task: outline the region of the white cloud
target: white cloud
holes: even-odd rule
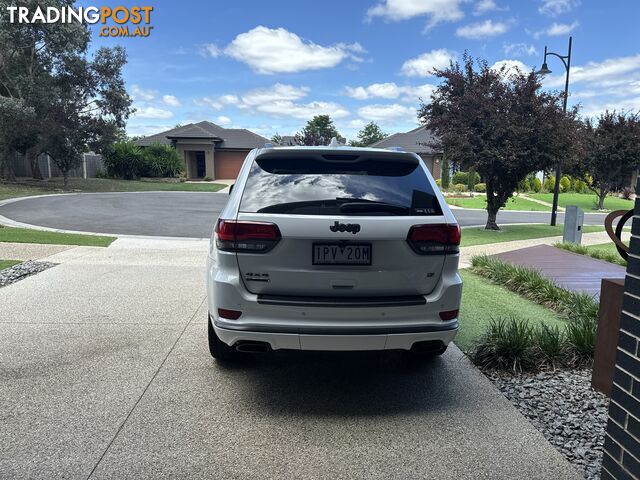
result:
[[[387,123],[401,121],[416,121],[417,117],[417,113],[415,108],[411,108],[400,104],[374,104],[359,108],[357,112],[360,117],[369,121],[376,121],[382,123]]]
[[[241,96],[241,101],[244,106],[255,106],[277,101],[294,101],[306,97],[310,90],[308,87],[297,87],[290,85],[277,83],[272,86],[267,88],[262,88],[251,90],[242,95]]]
[[[497,5],[494,0],[479,0],[476,4],[474,10],[474,15],[481,15],[486,13],[490,11],[499,10],[501,9]]]
[[[537,50],[533,45],[529,45],[525,43],[514,43],[508,44],[503,44],[503,49],[506,55],[521,56],[526,56],[524,55],[532,56],[538,54]]]
[[[593,86],[604,87],[611,87],[617,85],[631,85],[635,77],[630,76],[633,74],[640,76],[640,53],[639,55],[606,59],[601,62],[589,62],[584,65],[571,66],[571,75],[570,80],[572,85],[580,83],[586,83]],[[558,70],[562,74],[550,76],[545,78],[544,83],[545,87],[559,87],[563,85],[565,76],[564,70],[561,66]]]
[[[562,24],[554,22],[543,30],[535,32],[532,36],[537,39],[544,35],[549,36],[561,36],[566,35],[572,32],[579,24],[579,22],[575,21],[570,24]]]
[[[450,62],[454,60],[457,56],[456,52],[445,49],[435,49],[408,60],[405,61],[401,68],[401,73],[406,76],[415,77],[426,77],[433,76],[433,69],[443,69],[449,66]]]
[[[201,45],[199,50],[201,55],[206,57],[217,58],[222,53],[220,49],[215,44],[211,43],[206,43],[202,45]]]
[[[505,59],[494,63],[491,68],[496,71],[500,70],[504,66],[507,74],[516,73],[516,70],[518,70],[522,73],[527,73],[531,71],[532,67],[528,66],[519,60],[515,60]]]
[[[166,124],[137,124],[130,122],[126,128],[127,133],[132,136],[143,136],[155,134],[159,132],[165,131],[171,129],[176,125]]]
[[[225,54],[248,65],[256,72],[262,74],[287,73],[334,67],[344,60],[349,58],[359,61],[363,60],[355,54],[365,52],[359,43],[349,44],[340,43],[330,46],[322,46],[302,39],[297,35],[282,28],[273,29],[262,26],[258,26],[247,32],[239,34],[224,50]]]
[[[131,95],[134,100],[145,101],[152,101],[156,96],[158,92],[156,90],[146,89],[141,88],[138,84],[133,84],[131,90]]]
[[[557,16],[561,14],[566,13],[572,10],[572,9],[580,4],[580,0],[542,0],[542,5],[538,9],[539,13],[553,17]]]
[[[291,101],[283,100],[257,105],[254,110],[278,117],[291,117],[305,119],[309,119],[316,115],[323,114],[327,114],[334,118],[342,118],[350,115],[349,111],[337,103],[331,102],[315,101],[304,104],[295,103]]]
[[[509,28],[507,24],[503,22],[494,22],[491,20],[487,20],[483,22],[475,23],[460,27],[456,31],[457,36],[469,39],[478,39],[491,37],[505,33]]]
[[[173,113],[170,111],[155,107],[138,107],[134,115],[134,116],[139,118],[158,119],[167,119],[173,117]]]
[[[162,99],[165,104],[169,106],[175,107],[179,107],[181,104],[177,97],[173,95],[163,95]]]
[[[388,20],[397,21],[405,20],[416,17],[425,16],[429,18],[426,28],[431,28],[439,23],[456,21],[464,17],[464,15],[460,7],[464,0],[383,0],[382,2],[369,9],[366,18],[370,20],[375,17],[382,17]]]
[[[235,95],[229,94],[224,95],[220,96],[218,100],[222,103],[228,105],[234,105],[238,103],[239,102],[239,98]]]
[[[615,110],[619,112],[636,112],[640,111],[640,96],[606,102],[601,102],[585,103],[579,113],[584,117],[593,117],[598,116],[608,110],[611,111]]]
[[[202,97],[194,100],[193,99],[193,103],[198,106],[204,107],[208,107],[214,110],[220,110],[223,108],[223,104],[217,98],[209,97]]]
[[[232,123],[232,121],[229,117],[222,115],[217,117],[216,122],[217,123],[220,125],[228,125]]]
[[[376,83],[365,87],[361,86],[355,87],[345,87],[345,95],[360,100],[375,98],[396,99],[400,97],[403,101],[417,103],[422,97],[426,102],[435,88],[432,84],[427,84],[416,86],[400,86],[393,82],[388,83]]]

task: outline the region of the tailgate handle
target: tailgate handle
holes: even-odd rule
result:
[[[356,285],[356,281],[354,280],[332,280],[330,283],[331,287],[335,289],[353,289]]]

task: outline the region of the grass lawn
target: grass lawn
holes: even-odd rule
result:
[[[507,225],[501,226],[501,231],[494,231],[486,230],[482,227],[467,227],[462,229],[462,238],[461,245],[462,247],[519,240],[538,238],[557,236],[562,236],[563,232],[563,225],[559,225],[552,227],[548,225],[537,224],[535,225]],[[583,232],[586,233],[604,231],[604,227],[587,225],[583,227]]]
[[[568,205],[576,205],[587,212],[591,211],[595,209],[596,195],[592,193],[587,194],[569,193],[560,193],[558,202],[560,207],[565,207]],[[604,206],[605,210],[629,209],[634,207],[633,201],[612,196],[608,196],[604,202]],[[528,194],[530,197],[552,203],[553,199],[553,193],[533,193],[532,194]]]
[[[464,281],[460,315],[460,327],[459,332],[454,341],[463,351],[470,351],[476,343],[480,341],[485,333],[492,318],[512,316],[522,319],[527,319],[533,322],[541,322],[562,327],[565,323],[556,313],[502,287],[494,284],[489,281],[466,270],[462,270],[461,275]]]
[[[226,187],[226,185],[206,182],[200,183],[174,183],[154,181],[119,180],[94,178],[88,179],[70,179],[68,190],[63,190],[62,179],[55,178],[44,182],[10,183],[0,182],[0,200],[16,197],[71,192],[125,192],[148,191],[180,191],[215,192]]]
[[[62,233],[10,227],[0,227],[0,242],[30,243],[87,246],[91,246],[106,247],[116,240],[116,237]]]
[[[503,209],[508,210],[546,211],[551,211],[551,208],[523,198],[516,197],[512,197],[506,204]],[[475,209],[486,209],[486,197],[483,195],[479,195],[472,198],[459,198],[445,197],[448,204],[464,208]]]
[[[0,260],[0,271],[2,270],[18,264],[23,262],[20,261],[14,260]]]

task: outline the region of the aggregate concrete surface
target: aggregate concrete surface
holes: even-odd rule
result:
[[[283,353],[256,357],[232,367],[219,366],[209,355],[206,344],[205,258],[208,242],[119,239],[110,248],[78,247],[45,258],[59,265],[0,290],[0,478],[128,479],[161,478],[300,478],[577,479],[581,476],[453,345],[443,357],[422,365],[406,364],[398,353]]]

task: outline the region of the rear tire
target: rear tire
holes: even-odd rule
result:
[[[210,318],[207,319],[208,327],[208,338],[209,350],[212,357],[219,361],[226,362],[237,360],[240,354],[232,347],[224,343],[216,334]]]

